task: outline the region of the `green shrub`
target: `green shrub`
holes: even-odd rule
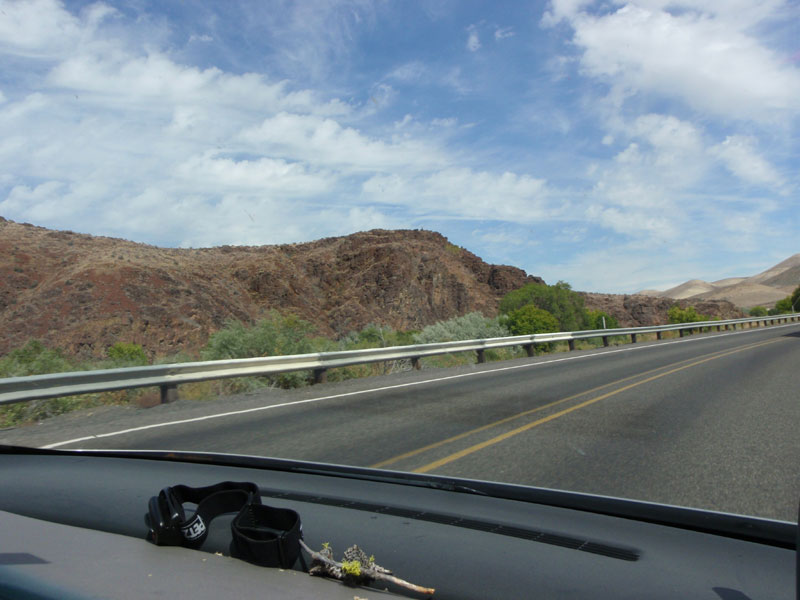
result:
[[[584,299],[582,295],[573,291],[568,283],[560,281],[554,285],[539,284],[535,283],[526,285],[509,293],[501,300],[499,308],[501,313],[506,314],[530,304],[547,311],[556,318],[562,331],[576,331],[586,328],[587,322],[587,316],[584,306]]]
[[[13,377],[44,374],[76,370],[80,368],[65,357],[60,349],[54,349],[46,348],[40,340],[30,340],[21,348],[15,349],[0,360],[0,377]]]
[[[132,343],[118,342],[107,349],[107,356],[113,367],[126,367],[147,365],[149,361],[145,352],[141,345]]]
[[[248,326],[238,321],[229,322],[225,327],[211,335],[207,344],[201,353],[204,360],[218,360],[285,355],[304,354],[314,352],[311,335],[314,330],[314,325],[291,314],[281,314],[273,310],[268,318],[258,321],[254,326]],[[291,372],[257,379],[249,382],[236,378],[230,385],[240,392],[242,387],[249,389],[251,385],[277,385],[284,388],[296,387],[306,384],[309,374],[301,372]]]
[[[414,335],[414,341],[419,344],[500,337],[509,336],[509,330],[495,318],[487,318],[477,311],[465,315],[436,323],[426,327],[420,332]]]
[[[590,330],[605,329],[614,329],[619,327],[619,323],[617,319],[609,314],[599,310],[588,310],[585,317],[586,329]]]
[[[388,326],[370,323],[359,331],[355,332],[351,332],[339,340],[339,345],[342,350],[349,350],[354,349],[387,347],[409,345],[414,343],[414,332],[397,331]]]
[[[669,323],[673,324],[709,321],[714,320],[711,316],[697,313],[696,310],[693,306],[689,306],[685,309],[676,304],[671,307],[668,312]]]
[[[512,335],[527,335],[531,334],[555,332],[559,331],[559,323],[557,319],[546,310],[538,308],[532,304],[528,304],[508,313],[506,323],[505,323]]]
[[[768,311],[765,307],[761,306],[754,306],[749,310],[748,314],[753,317],[762,317],[768,315]]]

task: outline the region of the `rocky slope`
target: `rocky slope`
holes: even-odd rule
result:
[[[103,357],[107,347],[118,341],[140,343],[152,356],[195,351],[230,318],[252,323],[274,309],[291,312],[316,324],[319,334],[335,337],[373,322],[408,330],[474,311],[495,314],[500,297],[527,282],[542,281],[515,267],[490,265],[468,251],[450,244],[441,234],[428,231],[373,231],[293,245],[191,249],[161,248],[115,239],[47,229],[0,219],[0,356],[35,337],[77,356]]]
[[[685,308],[691,305],[701,314],[705,314],[722,319],[740,318],[746,315],[732,303],[724,300],[694,300],[665,298],[661,297],[657,298],[640,294],[628,295],[584,293],[586,309],[601,310],[613,316],[618,320],[621,327],[649,326],[668,323],[668,309],[675,304]]]

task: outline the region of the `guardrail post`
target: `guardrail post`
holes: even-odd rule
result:
[[[532,344],[523,344],[523,348],[524,348],[528,357],[533,357],[535,356],[535,352],[534,345]]]
[[[637,343],[637,334],[633,333],[631,335],[631,343]]]
[[[608,336],[602,336],[603,343],[604,347],[608,347],[609,345],[609,341]]]
[[[477,351],[476,349],[477,359],[477,363],[484,363],[486,362],[485,355],[485,350],[483,349],[478,349]]]
[[[312,384],[327,383],[327,368],[319,368],[313,370]]]
[[[656,334],[657,340],[662,340],[662,333],[661,331],[657,331]]]
[[[421,368],[420,357],[412,357],[411,359],[412,369],[416,370],[420,370]]]
[[[167,385],[160,385],[160,400],[161,404],[164,404],[176,401],[178,400],[178,390],[177,385],[171,384]]]
[[[574,351],[575,349],[575,344],[574,340],[570,339],[569,341],[568,339],[568,346],[570,351]]]
[[[684,329],[679,329],[679,337],[683,338],[685,334]]]

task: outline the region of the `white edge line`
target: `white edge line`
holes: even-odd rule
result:
[[[752,329],[736,331],[698,338],[681,339],[645,345],[638,345],[630,344],[623,348],[574,356],[570,356],[532,363],[529,363],[454,375],[431,379],[388,386],[288,402],[185,419],[147,425],[101,434],[91,435],[42,446],[41,449],[51,449],[74,443],[90,440],[121,435],[150,429],[190,423],[262,411],[359,395],[445,381],[455,379],[537,366],[637,350],[642,350],[661,347],[674,344],[707,340],[722,337],[763,331],[762,327]],[[771,326],[770,330],[797,325],[793,324]]]

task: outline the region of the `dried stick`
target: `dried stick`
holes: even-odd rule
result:
[[[387,581],[404,588],[427,595],[433,595],[436,589],[432,588],[428,588],[416,585],[394,576],[378,565],[361,565],[361,576],[368,580],[382,580]],[[302,548],[311,555],[312,559],[342,573],[343,569],[342,563],[336,561],[332,558],[313,550],[301,539],[299,541]]]

